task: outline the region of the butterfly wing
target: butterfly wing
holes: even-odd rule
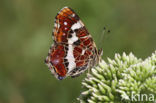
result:
[[[79,75],[85,71],[87,69],[93,66],[97,63],[99,55],[95,44],[91,36],[88,32],[84,25],[78,16],[73,10],[68,7],[64,7],[57,15],[55,21],[53,33],[53,38],[55,43],[52,47],[49,52],[49,56],[47,57],[46,62],[48,64],[49,68],[53,68],[52,67],[56,70],[51,70],[54,75],[59,79],[61,79],[67,76],[71,76],[74,77]]]
[[[71,27],[79,21],[79,17],[78,16],[72,9],[68,7],[64,7],[64,8],[60,10],[60,12],[56,15],[55,20],[54,28],[53,33],[53,37],[55,42],[58,43],[66,43],[69,41],[67,40],[70,35],[69,36],[69,32],[71,32],[70,30],[72,29],[70,28],[75,29],[74,27]],[[79,24],[76,26],[82,27],[83,25],[84,24]]]

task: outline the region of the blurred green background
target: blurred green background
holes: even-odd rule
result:
[[[53,77],[44,62],[48,52],[49,48],[53,42],[51,36],[55,17],[58,11],[65,6],[68,6],[74,9],[74,10],[80,17],[88,29],[96,43],[98,47],[102,47],[104,52],[103,57],[105,60],[108,57],[113,57],[116,52],[120,53],[125,52],[127,53],[132,52],[138,57],[143,59],[150,55],[156,48],[156,1],[154,0],[116,0],[118,1],[112,0],[53,0],[1,0],[0,3],[0,103],[71,103],[75,102],[81,91],[81,80],[84,78],[85,74],[84,74],[77,78],[72,79],[68,78],[62,81],[58,81],[57,79]],[[112,31],[110,33],[105,35],[101,44],[99,38],[101,37],[104,26]]]

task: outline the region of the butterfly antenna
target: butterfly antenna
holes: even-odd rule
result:
[[[104,39],[104,36],[106,32],[106,27],[104,27],[102,33],[102,35],[100,39],[101,39],[100,42]]]
[[[100,35],[99,37],[98,41],[99,39],[99,43],[98,43],[100,48],[102,48],[102,45],[104,41],[105,36],[104,38],[104,36],[108,33],[110,33],[110,30],[106,30],[106,27],[104,27],[102,33],[101,37]],[[106,38],[107,38],[107,37],[106,36]]]

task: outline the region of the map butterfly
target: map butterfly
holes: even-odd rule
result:
[[[75,77],[79,76],[81,74],[88,69],[89,69],[97,64],[100,60],[101,54],[102,54],[102,50],[97,50],[96,46],[91,36],[82,22],[79,17],[72,9],[68,7],[64,7],[64,8],[60,10],[56,16],[54,25],[53,34],[52,33],[54,43],[52,45],[46,58],[45,62],[48,66],[51,72],[57,79],[61,80],[68,76]]]

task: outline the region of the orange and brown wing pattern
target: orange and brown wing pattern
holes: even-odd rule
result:
[[[54,73],[55,77],[60,79],[61,81],[61,77],[65,77],[67,72],[66,62],[64,58],[66,54],[65,47],[64,45],[56,44],[54,46],[53,44],[49,51],[48,55],[45,61],[45,62],[48,66],[50,70],[52,73],[53,75]]]
[[[73,24],[77,23],[79,21],[79,17],[78,16],[72,9],[68,7],[64,7],[56,16],[55,21],[53,33],[54,41],[58,43],[67,43],[68,41],[67,39],[69,35],[70,30]]]
[[[99,60],[99,56],[101,56],[98,50],[97,49],[95,44],[91,36],[88,32],[86,28],[78,16],[73,10],[68,7],[65,7],[56,15],[54,27],[53,34],[54,43],[50,49],[47,57],[45,61],[49,68],[52,73],[54,74],[57,79],[61,80],[68,76],[75,77],[79,75],[91,67],[95,66]]]

